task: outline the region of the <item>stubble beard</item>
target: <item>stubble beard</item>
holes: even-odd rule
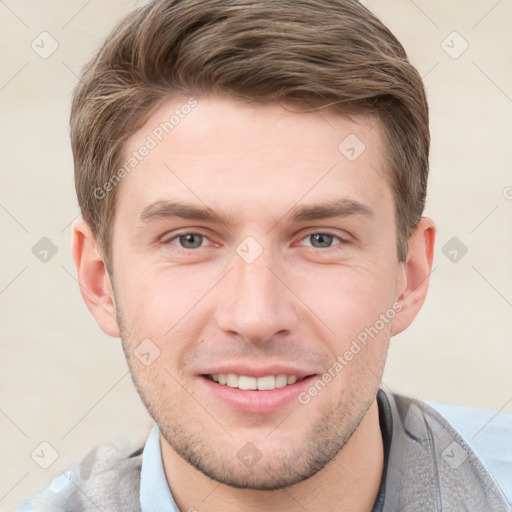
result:
[[[291,486],[315,475],[337,456],[348,442],[360,424],[373,402],[376,396],[369,396],[365,403],[358,406],[346,399],[332,405],[302,434],[302,441],[291,437],[288,446],[279,445],[281,451],[271,450],[265,454],[251,467],[246,467],[236,455],[244,443],[236,447],[236,441],[220,428],[211,417],[203,410],[203,425],[193,418],[187,418],[186,414],[187,410],[171,397],[165,397],[165,409],[160,401],[155,400],[159,390],[145,385],[144,376],[146,372],[139,372],[141,366],[134,360],[133,349],[136,345],[130,337],[117,299],[116,312],[123,348],[130,370],[133,382],[140,397],[148,412],[158,426],[162,435],[170,447],[185,461],[207,477],[221,484],[241,489],[264,490],[276,490]],[[285,429],[287,422],[293,421],[293,412],[277,429]],[[221,439],[225,440],[225,450],[219,449]],[[204,436],[205,431],[211,432],[209,439]],[[198,405],[190,397],[192,406]],[[253,443],[258,450],[257,441]],[[263,435],[261,441],[266,442]]]

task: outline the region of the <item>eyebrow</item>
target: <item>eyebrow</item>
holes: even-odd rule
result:
[[[157,201],[144,209],[140,216],[140,220],[144,223],[148,223],[155,220],[171,218],[176,217],[191,220],[198,220],[223,223],[224,224],[230,224],[230,219],[226,216],[216,212],[209,207],[203,208],[186,203],[171,201]]]
[[[373,210],[369,207],[357,201],[343,198],[338,200],[332,200],[325,203],[310,205],[296,205],[289,210],[282,218],[289,222],[297,222],[339,217],[345,217],[358,214],[368,217],[372,217],[375,215]],[[191,220],[197,220],[221,223],[227,225],[231,223],[230,217],[224,214],[215,211],[208,207],[203,208],[190,204],[181,202],[162,200],[154,203],[146,207],[140,215],[140,220],[146,224],[156,220],[172,218],[179,218]]]
[[[327,218],[342,217],[359,214],[370,218],[374,216],[373,210],[368,206],[354,200],[342,198],[338,200],[332,200],[326,203],[311,205],[296,205],[283,217],[288,221],[292,221],[296,222],[321,219]]]

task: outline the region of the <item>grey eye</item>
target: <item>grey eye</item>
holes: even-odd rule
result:
[[[192,233],[187,233],[187,234],[179,236],[178,239],[180,243],[183,248],[192,249],[197,248],[201,246],[203,241],[203,235]]]
[[[332,245],[333,239],[334,238],[332,235],[321,233],[310,234],[309,237],[313,247],[322,248],[330,247]]]

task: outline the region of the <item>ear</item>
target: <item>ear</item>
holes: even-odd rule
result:
[[[97,243],[88,223],[80,219],[73,224],[72,254],[75,264],[79,283],[82,296],[89,310],[96,320],[101,329],[107,334],[113,337],[120,337],[120,332],[116,316],[115,300],[112,286],[106,266],[99,252]]]
[[[434,221],[427,217],[423,217],[418,224],[413,234],[408,240],[408,254],[405,263],[401,264],[402,268],[397,289],[397,302],[401,304],[402,308],[393,319],[391,336],[393,336],[405,330],[412,322],[420,310],[426,297],[432,266],[436,231]]]

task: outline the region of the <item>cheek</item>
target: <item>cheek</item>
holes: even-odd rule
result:
[[[135,382],[137,390],[142,400],[153,417],[158,416],[162,410],[176,410],[180,407],[179,402],[182,398],[178,384],[175,382],[179,379],[175,376],[175,371],[166,364],[166,358],[164,353],[162,352],[159,358],[150,365],[146,366],[140,362],[136,356],[131,355],[129,360],[132,376]]]
[[[192,275],[188,272],[170,268],[162,270],[154,269],[150,272],[140,272],[132,271],[123,279],[123,286],[119,287],[123,314],[128,329],[140,336],[149,337],[160,342],[164,339],[176,337],[184,329],[188,329],[194,325],[194,319],[198,309],[197,306],[208,291],[210,281],[205,273]]]
[[[297,295],[301,297],[310,310],[316,315],[341,339],[357,335],[359,331],[373,324],[392,307],[395,296],[396,286],[391,269],[381,269],[378,265],[369,263],[355,265],[340,265],[320,268],[315,272],[296,272],[295,276],[301,276],[291,281],[291,288],[297,291]]]

